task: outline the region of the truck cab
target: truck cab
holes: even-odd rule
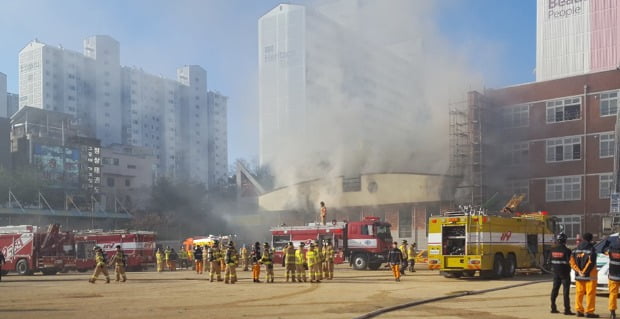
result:
[[[345,256],[349,258],[349,262],[354,269],[361,270],[368,268],[374,270],[378,269],[387,259],[387,254],[391,247],[392,239],[389,223],[380,221],[379,217],[368,216],[361,221],[349,222],[347,229],[347,239],[345,249]]]

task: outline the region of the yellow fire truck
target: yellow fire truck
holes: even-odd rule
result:
[[[430,269],[440,270],[441,274],[449,278],[458,278],[462,276],[474,276],[478,271],[481,277],[489,278],[510,277],[514,276],[516,268],[542,268],[546,262],[549,249],[554,242],[554,237],[558,229],[555,217],[548,216],[546,212],[519,214],[508,216],[490,216],[481,211],[469,210],[445,213],[441,216],[430,217],[428,223],[428,264]]]

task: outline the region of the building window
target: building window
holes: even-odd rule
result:
[[[506,159],[505,161],[507,165],[521,165],[526,164],[528,160],[529,148],[529,142],[524,142],[520,143],[517,143],[505,146],[505,151]],[[218,140],[216,136],[216,141]]]
[[[602,158],[609,157],[613,157],[615,154],[615,137],[613,133],[608,133],[610,134],[600,134],[599,139],[599,157]]]
[[[571,98],[569,99],[564,99],[560,100],[550,101],[546,103],[547,117],[547,123],[554,123],[566,121],[580,119],[581,99],[579,98]]]
[[[618,102],[618,92],[611,92],[609,93],[604,93],[600,94],[599,102],[600,104],[600,116],[614,116],[617,114]]]
[[[546,162],[558,162],[567,161],[580,160],[581,156],[581,137],[564,137],[566,138],[548,139],[546,142]]]
[[[108,177],[107,180],[107,186],[110,187],[114,187],[115,185],[115,181],[113,177]]]
[[[130,179],[126,179],[125,181],[125,185],[126,187],[130,187],[131,186],[131,182]]]
[[[507,127],[527,127],[529,124],[529,105],[516,105],[512,106],[504,107],[503,111],[504,125]],[[219,115],[219,111],[214,114]]]
[[[549,202],[560,201],[581,200],[581,177],[577,176],[578,177],[566,177],[546,178],[546,201]]]
[[[113,158],[113,165],[118,166],[119,166],[119,159],[117,158]]]
[[[557,215],[558,221],[558,225],[563,227],[563,231],[569,239],[575,239],[577,234],[581,234],[581,215]]]
[[[513,195],[524,194],[525,196],[523,203],[528,202],[529,198],[529,180],[525,179],[520,179],[518,180],[508,180],[507,185],[508,195],[512,196]]]
[[[357,192],[361,191],[361,177],[357,177],[349,178],[343,177],[342,184],[343,192]]]
[[[412,214],[411,209],[401,208],[400,207],[399,211],[398,232],[399,238],[408,238],[412,237]]]
[[[127,168],[130,169],[136,169],[136,165],[127,165]]]
[[[614,187],[613,182],[613,178],[612,174],[605,174],[603,175],[599,175],[599,198],[602,199],[609,199],[610,197],[611,192]]]

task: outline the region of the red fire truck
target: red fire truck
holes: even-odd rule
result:
[[[114,255],[117,245],[120,245],[127,258],[127,269],[137,271],[145,269],[150,265],[154,264],[155,246],[156,236],[154,232],[144,231],[130,231],[122,230],[106,232],[99,230],[91,230],[74,233],[74,237],[76,262],[75,269],[82,272],[93,269],[95,265],[93,254],[93,247],[100,246],[106,254],[106,258],[110,258]]]
[[[389,223],[383,222],[377,217],[366,217],[362,220],[353,222],[334,222],[323,225],[316,223],[311,223],[305,226],[284,226],[274,227],[270,229],[272,236],[272,246],[275,250],[274,257],[274,264],[282,263],[283,249],[289,242],[293,242],[295,247],[299,247],[299,242],[304,242],[307,248],[311,242],[316,241],[322,242],[326,240],[330,241],[337,253],[334,263],[343,263],[346,258],[354,269],[361,270],[368,268],[376,271],[385,261],[392,242]]]
[[[71,267],[74,263],[72,239],[72,234],[68,232],[60,232],[60,225],[54,224],[49,226],[46,232],[42,232],[37,226],[28,225],[0,227],[0,248],[5,257],[6,262],[3,266],[3,275],[13,270],[22,275],[29,275],[39,271],[46,275],[51,275],[64,270],[67,266]]]

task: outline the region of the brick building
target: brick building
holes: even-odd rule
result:
[[[451,111],[453,173],[462,177],[467,196],[476,204],[481,204],[498,194],[526,193],[527,197],[522,207],[534,211],[546,211],[559,217],[569,238],[586,231],[601,234],[601,217],[610,213],[610,193],[614,191],[614,170],[616,159],[615,129],[620,87],[620,70],[611,70],[546,81],[531,83],[480,92],[469,92],[466,111]]]

